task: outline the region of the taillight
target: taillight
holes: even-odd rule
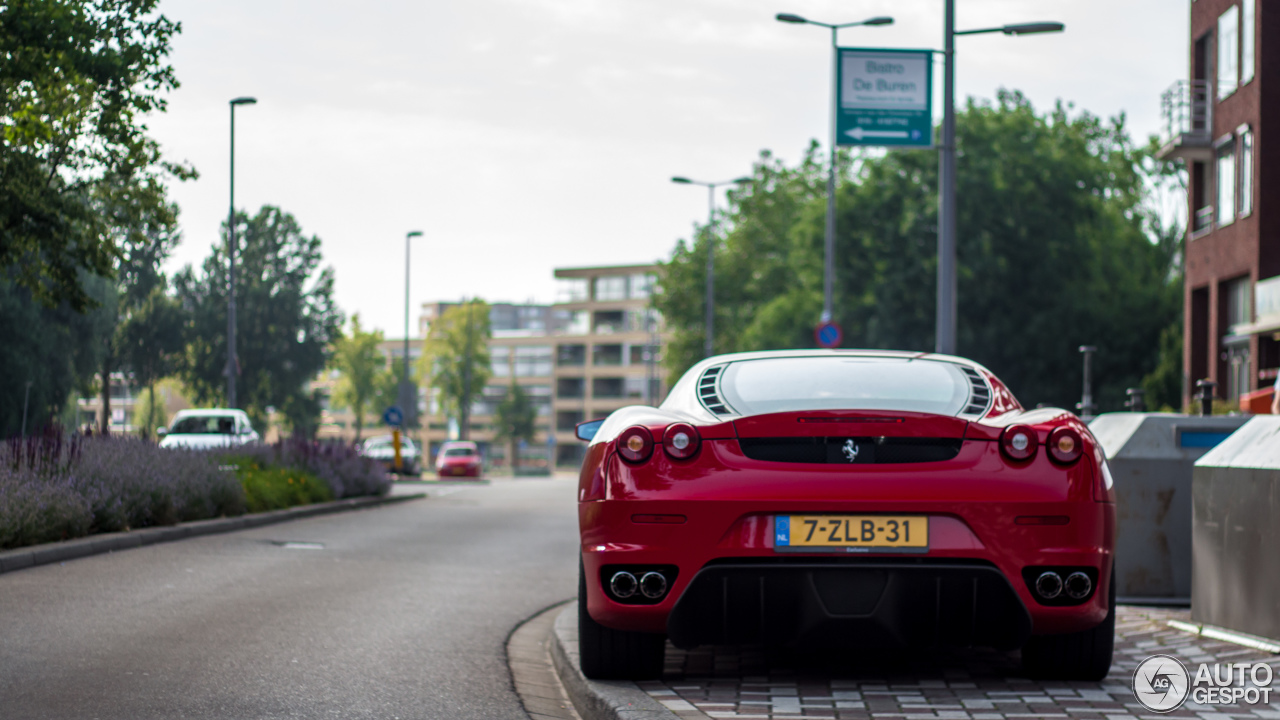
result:
[[[1076,462],[1082,455],[1082,439],[1078,432],[1068,427],[1058,427],[1049,434],[1047,445],[1050,456],[1060,464],[1070,464]]]
[[[663,435],[663,449],[671,457],[677,459],[686,459],[693,456],[699,448],[700,438],[695,428],[687,423],[677,423],[667,427]]]
[[[1033,458],[1036,453],[1038,444],[1036,431],[1025,425],[1014,425],[1005,428],[1000,439],[1000,448],[1009,459],[1017,461],[1024,461]]]
[[[650,457],[653,447],[653,437],[649,430],[642,426],[634,426],[623,432],[619,437],[617,443],[618,451],[625,460],[634,463],[640,463],[645,461]]]

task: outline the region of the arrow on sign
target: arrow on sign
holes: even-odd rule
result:
[[[864,130],[860,127],[855,127],[854,129],[846,131],[846,134],[852,137],[856,140],[861,140],[865,138],[900,138],[904,139],[909,137],[908,131],[884,131]]]

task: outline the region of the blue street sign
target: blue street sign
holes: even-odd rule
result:
[[[842,340],[842,330],[836,323],[829,321],[818,324],[815,332],[815,338],[820,347],[827,348],[834,348],[839,346]]]
[[[403,414],[399,407],[395,406],[390,406],[384,413],[382,417],[384,423],[390,426],[397,427],[403,425]]]
[[[932,109],[932,50],[840,48],[838,67],[839,104],[837,110],[837,141],[839,145],[871,146],[890,146],[928,148],[933,146]]]

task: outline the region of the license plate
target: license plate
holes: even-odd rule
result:
[[[857,516],[807,515],[780,515],[775,517],[775,549],[779,551],[812,550],[831,550],[853,552],[876,550],[901,551],[923,551],[928,549],[928,518],[924,516],[896,516],[874,515]]]

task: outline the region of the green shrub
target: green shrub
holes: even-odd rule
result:
[[[254,513],[285,508],[333,500],[333,494],[328,485],[311,473],[300,469],[260,464],[251,458],[232,458],[231,462],[236,466],[236,472],[245,492],[247,509]]]

